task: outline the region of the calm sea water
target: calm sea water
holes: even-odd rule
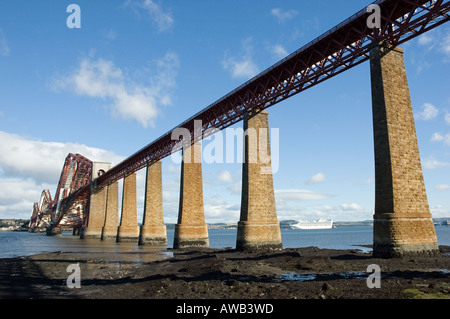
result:
[[[61,236],[51,237],[44,234],[36,234],[25,232],[0,232],[0,258],[6,258],[31,255],[40,253],[62,251],[69,253],[88,253],[99,257],[116,258],[122,260],[145,262],[155,259],[155,255],[161,255],[168,254],[168,252],[146,246],[140,246],[134,243],[121,243],[105,242],[98,240],[81,240],[77,237],[67,234]],[[371,245],[373,232],[371,226],[348,226],[324,230],[313,230],[281,229],[283,248],[292,248],[314,246],[321,248],[342,249],[360,249],[364,251],[372,250],[360,245]],[[236,230],[209,230],[210,248],[216,248],[235,247],[236,237]],[[435,226],[439,245],[450,245],[450,226]],[[174,231],[169,229],[167,233],[168,237],[168,247],[172,247]]]

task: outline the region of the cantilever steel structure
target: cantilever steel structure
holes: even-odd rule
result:
[[[64,163],[55,195],[53,200],[48,190],[43,191],[39,202],[34,204],[29,229],[32,230],[38,229],[42,230],[53,224],[57,221],[58,226],[63,218],[66,224],[76,227],[83,223],[83,213],[84,209],[75,209],[70,212],[67,211],[74,206],[79,205],[86,207],[88,200],[88,194],[85,190],[91,181],[93,162],[79,154],[68,154]],[[84,192],[83,196],[76,196]]]
[[[381,28],[369,28],[367,21],[371,14],[365,8],[248,81],[177,126],[177,128],[185,128],[189,130],[192,140],[204,138],[212,133],[211,128],[222,130],[242,120],[245,112],[250,111],[257,112],[267,108],[368,60],[370,49],[382,42],[397,46],[444,23],[449,20],[450,0],[379,0],[374,3],[381,9]],[[94,180],[95,186],[101,187],[112,183],[145,167],[150,163],[160,160],[181,149],[182,139],[172,140],[172,129],[160,137]],[[89,183],[73,193],[70,197],[87,196],[90,190]],[[195,132],[194,121],[201,120],[201,132]]]

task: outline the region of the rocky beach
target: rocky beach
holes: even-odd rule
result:
[[[450,299],[450,246],[440,246],[441,256],[424,258],[420,257],[386,259],[376,258],[359,250],[335,250],[310,247],[269,251],[242,252],[230,249],[166,250],[152,261],[129,262],[116,258],[103,258],[76,253],[57,252],[34,255],[26,257],[0,259],[0,299],[186,299],[241,299],[249,300],[290,299]],[[370,265],[378,265],[380,272],[380,288],[369,287]],[[73,275],[70,265],[79,267],[79,288],[69,288]]]

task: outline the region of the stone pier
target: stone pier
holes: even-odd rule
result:
[[[102,231],[102,235],[101,240],[117,240],[117,235],[119,223],[118,207],[119,187],[118,182],[114,182],[114,183],[108,186],[107,194],[106,207],[105,219],[104,224]]]
[[[438,254],[438,246],[434,227],[427,199],[422,170],[412,108],[403,55],[403,51],[399,48],[391,48],[379,46],[371,50],[370,60],[372,91],[373,122],[375,157],[375,201],[373,251],[373,256],[392,257],[411,255],[433,255]]]
[[[167,246],[167,236],[166,227],[164,223],[163,212],[162,183],[162,163],[158,161],[147,166],[144,209],[143,223],[140,229],[139,244],[141,245],[145,244],[159,246]]]
[[[123,190],[122,211],[120,225],[118,229],[117,240],[119,242],[125,242],[129,241],[134,242],[138,242],[139,236],[139,227],[137,223],[137,210],[136,177],[136,172],[125,177],[123,181]]]
[[[245,114],[244,121],[244,156],[242,183],[241,212],[237,235],[236,249],[240,250],[249,249],[282,249],[280,226],[277,218],[273,184],[273,177],[271,168],[268,112],[263,111],[257,114]]]
[[[181,168],[180,195],[178,222],[175,227],[174,244],[174,248],[209,247],[209,239],[207,226],[205,220],[203,200],[202,170],[201,157],[201,143],[196,143],[183,149],[183,159]]]
[[[104,223],[105,217],[106,200],[108,189],[108,187],[98,188],[91,184],[91,192],[89,206],[88,221],[87,225],[83,227],[80,233],[80,239],[89,238],[96,238],[100,239],[102,235],[102,231]]]

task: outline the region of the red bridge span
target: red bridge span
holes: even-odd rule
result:
[[[164,245],[167,241],[162,213],[161,159],[183,149],[179,216],[175,232],[174,247],[209,246],[203,208],[201,163],[187,162],[187,157],[203,138],[243,120],[245,128],[268,128],[268,114],[264,110],[282,101],[370,59],[375,150],[375,180],[374,255],[393,256],[409,254],[425,254],[432,255],[437,253],[437,241],[427,201],[402,51],[399,45],[449,21],[450,0],[381,0],[374,2],[375,12],[365,8],[291,54],[191,117],[176,127],[189,132],[189,138],[177,136],[173,137],[174,128],[112,168],[106,163],[95,163],[78,154],[69,154],[64,165],[54,199],[48,190],[43,192],[39,203],[34,203],[29,231],[45,230],[49,234],[59,233],[65,228],[73,228],[82,238],[95,237],[120,241],[132,240],[144,244]],[[282,248],[273,192],[273,178],[271,173],[261,173],[261,163],[250,163],[247,159],[243,165],[242,205],[236,245],[238,249],[269,247],[276,249]],[[141,228],[137,225],[135,172],[147,167],[146,195],[144,218]],[[122,214],[120,222],[118,216],[117,181],[124,179]],[[251,146],[259,147],[260,139],[246,136],[245,156],[249,159]],[[373,27],[368,21],[379,12],[380,25]],[[200,120],[201,126],[193,124]]]

